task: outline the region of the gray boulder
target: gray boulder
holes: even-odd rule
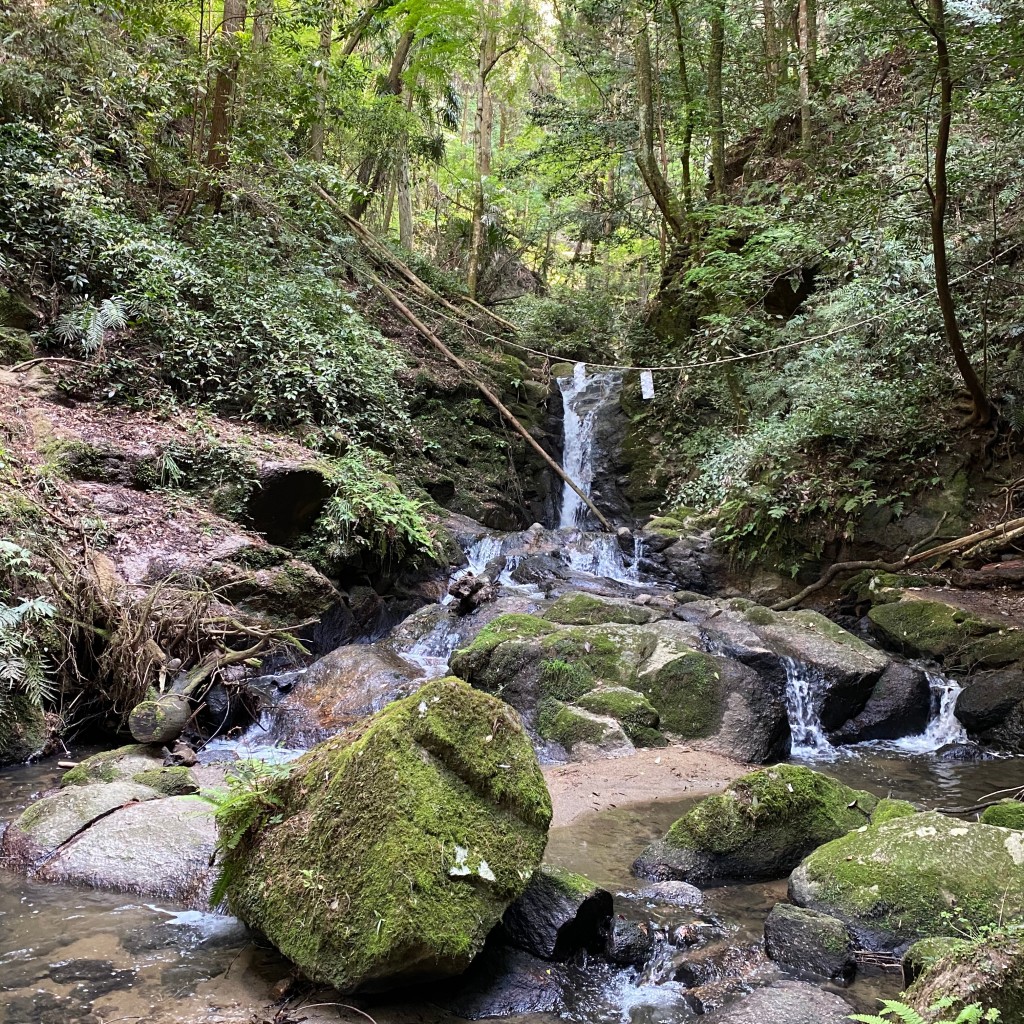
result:
[[[764,928],[765,948],[769,958],[801,974],[814,974],[829,979],[837,979],[847,982],[853,977],[856,967],[850,935],[842,921],[824,914],[786,904],[777,904],[767,917]]]
[[[828,739],[837,744],[857,743],[872,740],[893,739],[922,732],[927,726],[930,716],[931,692],[926,673],[915,666],[898,661],[888,665],[875,684],[867,703],[859,713],[830,734]]]
[[[854,1009],[838,996],[807,983],[792,981],[779,981],[768,987],[757,989],[749,995],[706,1019],[709,1024],[849,1024],[849,1016]]]

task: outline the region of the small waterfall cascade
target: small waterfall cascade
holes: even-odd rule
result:
[[[621,374],[616,372],[588,374],[584,363],[577,363],[572,377],[558,378],[563,400],[563,467],[566,473],[589,497],[595,474],[595,429],[597,415],[601,408],[618,393],[622,379]],[[562,530],[585,527],[588,511],[584,502],[572,487],[564,483],[559,525]]]
[[[791,756],[809,759],[835,759],[836,751],[829,741],[822,725],[817,707],[817,696],[826,684],[820,673],[794,658],[784,657],[782,663],[786,673],[785,699],[792,736]]]
[[[955,715],[956,704],[962,688],[958,683],[933,670],[926,670],[931,692],[931,717],[924,732],[892,741],[891,746],[909,753],[930,753],[950,744],[961,743],[968,741],[967,731]]]

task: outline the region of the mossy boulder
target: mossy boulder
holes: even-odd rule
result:
[[[899,574],[870,570],[866,570],[851,578],[843,587],[843,593],[848,596],[858,605],[872,605],[892,603],[901,600],[907,589],[925,587],[934,582],[934,578],[910,574]]]
[[[852,940],[844,923],[830,916],[788,904],[779,903],[773,908],[766,919],[764,928],[765,950],[769,958],[801,974],[814,974],[827,979],[851,980],[856,968]]]
[[[792,873],[789,886],[790,898],[796,903],[844,919],[859,940],[869,948],[904,949],[919,939],[946,933],[950,913],[966,927],[980,927],[1016,918],[1024,912],[1024,834],[984,824],[961,821],[935,812],[925,812],[858,829],[815,850]]]
[[[878,801],[871,815],[871,825],[879,825],[897,818],[910,817],[920,812],[910,801],[888,798]]]
[[[898,602],[876,606],[869,611],[868,616],[876,630],[887,642],[910,654],[935,658],[952,668],[996,668],[1024,660],[1024,630],[1007,628],[1005,624],[940,601],[905,599]]]
[[[552,699],[547,699],[541,703],[537,718],[537,732],[541,738],[558,744],[570,753],[599,752],[616,755],[632,752],[632,746],[622,725],[615,719],[606,715],[595,714],[576,706],[567,705]]]
[[[733,782],[722,794],[706,798],[673,824],[663,840],[650,845],[632,866],[637,876],[655,881],[682,880],[700,884],[718,883],[732,879],[782,878],[813,849],[865,824],[878,801],[872,794],[850,788],[825,775],[802,766],[781,765],[752,772]]]
[[[918,977],[948,954],[970,943],[961,938],[939,936],[920,940],[912,945],[903,955],[901,962],[905,985],[909,987]]]
[[[613,718],[620,723],[628,738],[637,746],[662,746],[667,742],[659,730],[659,712],[643,694],[626,687],[603,687],[584,694],[576,702],[579,707],[594,714]]]
[[[1024,753],[1024,673],[1019,666],[1001,669],[976,672],[967,680],[957,701],[955,713],[972,737],[992,747],[1017,754]]]
[[[924,1014],[942,998],[951,999],[951,1005],[941,1015],[952,1020],[964,1007],[977,1003],[985,1010],[994,1009],[1000,1012],[1000,1020],[1007,1024],[1024,1020],[1024,938],[1019,931],[1009,931],[968,943],[960,942],[950,948],[937,960],[929,966],[908,991],[906,1001]]]
[[[61,779],[61,788],[122,780],[136,783],[149,788],[164,796],[177,796],[199,793],[199,786],[192,772],[185,766],[164,766],[162,755],[157,748],[139,744],[132,744],[93,755],[66,772]]]
[[[45,744],[47,732],[44,713],[38,705],[26,696],[20,694],[7,698],[7,712],[0,720],[0,767],[22,763],[41,750]]]
[[[980,819],[982,823],[998,827],[1019,830],[1024,830],[1024,802],[1013,800],[1005,800],[986,808],[982,814]]]
[[[464,970],[482,947],[487,934],[524,890],[541,860],[551,816],[550,799],[530,742],[516,714],[500,701],[453,678],[430,681],[416,695],[393,703],[362,724],[322,743],[293,763],[288,774],[219,815],[225,850],[222,889],[232,912],[265,935],[310,978],[345,991],[382,988],[454,975]]]
[[[566,594],[558,599],[544,614],[545,619],[552,622],[567,625],[595,625],[611,623],[626,624],[645,624],[664,615],[649,607],[638,605],[625,601],[601,598],[585,593]]]

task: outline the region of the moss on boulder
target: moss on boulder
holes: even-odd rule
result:
[[[453,678],[430,681],[417,694],[394,703],[360,725],[317,746],[292,765],[289,774],[218,816],[225,850],[223,885],[231,910],[263,933],[310,978],[349,992],[454,975],[466,968],[510,903],[521,894],[539,864],[551,815],[551,802],[529,740],[516,715],[500,701]]]
[[[1024,830],[1024,803],[1014,800],[1005,800],[986,808],[979,819],[985,824],[1009,829]]]
[[[948,930],[947,915],[953,914],[966,928],[980,927],[1024,914],[1024,835],[985,824],[960,821],[935,812],[926,812],[859,829],[814,850],[790,876],[790,897],[796,904],[825,912],[845,920],[861,941],[872,948],[900,949],[921,938],[940,935]]]
[[[909,801],[887,798],[879,801],[871,815],[871,824],[878,825],[897,818],[908,817],[918,813],[918,809]]]
[[[26,696],[18,694],[8,698],[8,712],[0,721],[0,767],[24,762],[44,747],[47,732],[44,713],[38,705]]]
[[[868,617],[883,638],[900,649],[912,654],[935,657],[948,665],[970,667],[989,655],[998,659],[991,664],[1004,664],[1016,659],[1009,656],[1006,661],[998,661],[1001,647],[1006,647],[1008,653],[1013,641],[994,642],[987,639],[993,633],[1013,638],[1016,631],[1003,631],[1000,623],[984,619],[955,606],[932,600],[905,599],[898,602],[878,605],[870,609]],[[977,649],[977,643],[985,637],[987,642]]]
[[[908,986],[922,974],[945,956],[968,943],[962,938],[938,936],[920,940],[912,945],[903,955],[901,965],[903,970],[904,982]]]
[[[595,747],[616,752],[632,749],[623,727],[613,717],[594,714],[579,707],[567,705],[554,700],[543,701],[537,717],[537,731],[542,738],[559,744],[571,753],[581,746]]]
[[[544,614],[544,618],[551,622],[568,625],[597,625],[610,623],[627,624],[645,624],[660,616],[654,609],[626,602],[600,598],[586,593],[573,593],[559,597]]]
[[[722,712],[720,686],[722,667],[714,656],[701,652],[694,651],[685,653],[642,677],[637,683],[637,687],[657,710],[664,728],[685,738],[703,738],[712,734],[720,721]]]
[[[651,880],[682,880],[701,884],[741,878],[782,878],[811,850],[866,823],[878,800],[867,792],[851,789],[829,777],[802,766],[781,765],[752,772],[730,785],[723,794],[706,798],[673,824],[663,841],[651,845],[632,866],[635,874]]]
[[[972,942],[959,942],[947,948],[943,955],[929,966],[908,991],[906,1001],[924,1014],[942,998],[951,999],[951,1005],[943,1013],[944,1017],[951,1019],[967,1006],[977,1003],[984,1009],[999,1010],[1000,1020],[1007,1024],[1024,1020],[1024,939],[1019,931],[1009,931]]]
[[[99,782],[111,782],[121,779],[131,780],[138,773],[155,771],[163,767],[163,758],[159,753],[159,748],[141,744],[129,744],[124,746],[95,754],[81,761],[74,767],[65,772],[61,779],[61,787],[88,785]]]
[[[629,739],[637,746],[661,746],[668,743],[658,730],[659,715],[656,709],[644,695],[626,687],[605,687],[586,694],[577,700],[578,706],[594,714],[613,718],[620,723]]]

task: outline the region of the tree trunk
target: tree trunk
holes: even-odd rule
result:
[[[324,146],[326,134],[327,105],[329,86],[329,75],[334,24],[334,7],[333,0],[328,0],[324,5],[323,16],[321,24],[317,59],[318,63],[316,78],[317,115],[310,135],[310,157],[320,163],[324,156]]]
[[[686,48],[681,20],[678,8],[678,0],[672,0],[671,7],[674,34],[677,52],[679,75],[684,104],[682,124],[682,148],[680,157],[682,177],[684,211],[688,219],[692,217],[693,209],[692,182],[691,175],[692,145],[694,129],[694,97],[687,66]]]
[[[634,48],[638,105],[638,119],[639,135],[636,162],[650,194],[661,212],[668,229],[676,239],[683,236],[685,220],[680,211],[678,202],[661,169],[654,148],[654,123],[653,74],[648,27],[645,21],[636,36]]]
[[[931,234],[936,286],[946,338],[973,404],[972,424],[987,425],[992,419],[993,410],[985,389],[978,377],[967,353],[958,322],[949,279],[945,226],[948,196],[947,161],[952,119],[953,85],[945,23],[944,0],[929,0],[929,30],[936,42],[937,70],[940,92],[940,115],[934,154],[933,181],[927,183],[931,204]]]
[[[810,60],[811,40],[809,16],[809,0],[798,0],[798,28],[800,57],[799,62],[799,90],[801,141],[805,157],[809,157],[811,151],[812,129],[810,95]]]
[[[493,105],[488,85],[488,78],[497,60],[497,34],[495,23],[500,12],[500,0],[487,0],[484,12],[478,69],[476,127],[475,131],[476,153],[476,175],[467,284],[470,297],[476,298],[484,254],[485,229],[484,224],[486,180],[491,171],[492,151]]]
[[[780,47],[778,27],[776,19],[775,0],[762,0],[762,10],[764,26],[764,40],[766,67],[766,79],[769,95],[772,99],[776,98],[780,79]]]
[[[389,157],[393,154],[381,153],[374,153],[366,156],[361,162],[357,172],[357,181],[361,187],[361,193],[353,200],[351,214],[357,219],[362,219],[374,196],[380,189],[390,166]],[[411,30],[405,32],[399,40],[387,76],[378,81],[378,92],[382,95],[390,94],[398,98],[404,89],[402,77],[416,34]]]
[[[214,86],[206,166],[216,175],[227,167],[229,159],[229,149],[231,101],[238,75],[238,56],[235,46],[235,36],[244,29],[246,14],[245,0],[225,0],[221,27],[218,60],[219,66]],[[222,185],[215,181],[212,194],[214,207],[219,210],[223,197]]]
[[[269,43],[272,33],[274,21],[274,0],[256,0],[253,16],[253,44],[258,47],[264,47]]]
[[[411,252],[414,247],[412,195],[410,173],[410,156],[408,138],[404,138],[398,153],[398,162],[396,180],[399,222],[399,231],[400,243],[404,249]],[[410,111],[412,104],[412,92],[406,96],[406,109]]]
[[[708,108],[711,140],[712,190],[716,197],[723,197],[726,189],[725,176],[725,141],[722,84],[722,73],[725,43],[724,0],[714,0],[710,15],[710,44],[707,79]]]

